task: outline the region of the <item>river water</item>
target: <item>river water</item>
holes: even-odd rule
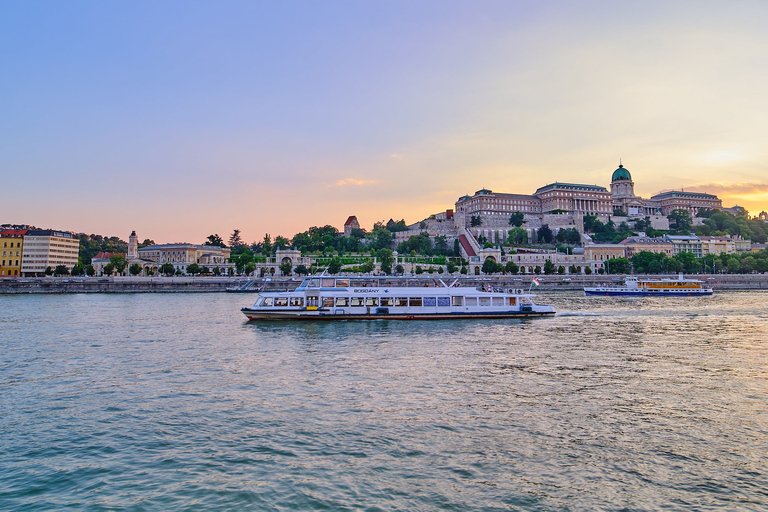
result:
[[[239,310],[254,296],[235,294],[108,294],[0,296],[0,510],[369,510],[767,510],[768,496],[768,292],[724,292],[701,298],[632,298],[586,297],[576,292],[541,293],[539,302],[555,304],[556,318],[494,321],[397,321],[310,323],[280,322],[246,323]]]

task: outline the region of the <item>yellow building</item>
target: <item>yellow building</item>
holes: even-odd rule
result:
[[[23,246],[23,240],[27,230],[4,229],[0,231],[0,268],[0,276],[19,276],[21,272],[21,266]]]

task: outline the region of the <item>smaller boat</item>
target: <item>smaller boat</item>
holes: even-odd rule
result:
[[[684,278],[683,274],[679,274],[677,278],[652,279],[627,276],[621,284],[605,284],[594,287],[584,287],[585,295],[626,295],[649,296],[689,296],[710,295],[714,294],[712,288],[705,287],[703,281]]]

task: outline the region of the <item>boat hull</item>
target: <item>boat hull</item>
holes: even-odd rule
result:
[[[629,290],[604,290],[597,289],[593,290],[589,289],[585,289],[585,295],[591,295],[614,296],[654,296],[658,297],[679,296],[706,296],[714,294],[712,290],[690,291],[675,290],[669,291],[655,291],[651,292],[647,291]]]
[[[476,313],[472,312],[422,313],[383,314],[376,313],[360,314],[351,313],[335,314],[330,311],[262,311],[243,308],[242,311],[249,321],[266,320],[320,320],[324,321],[343,320],[433,320],[456,319],[484,319],[525,318],[554,316],[555,311],[525,311]]]

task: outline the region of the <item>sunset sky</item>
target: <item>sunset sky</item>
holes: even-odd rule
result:
[[[662,190],[681,189],[718,194],[725,206],[742,205],[755,215],[768,206],[768,1],[755,1],[371,1],[68,1],[2,1],[0,12],[0,221],[128,238],[130,231],[159,243],[181,241],[200,243],[212,232],[227,238],[236,227],[247,242],[261,240],[265,233],[289,237],[314,225],[342,226],[348,215],[356,215],[365,229],[380,220],[404,218],[409,224],[451,207],[459,196],[481,189],[528,194],[553,181],[608,185],[620,158],[632,175],[636,193],[646,198]]]

